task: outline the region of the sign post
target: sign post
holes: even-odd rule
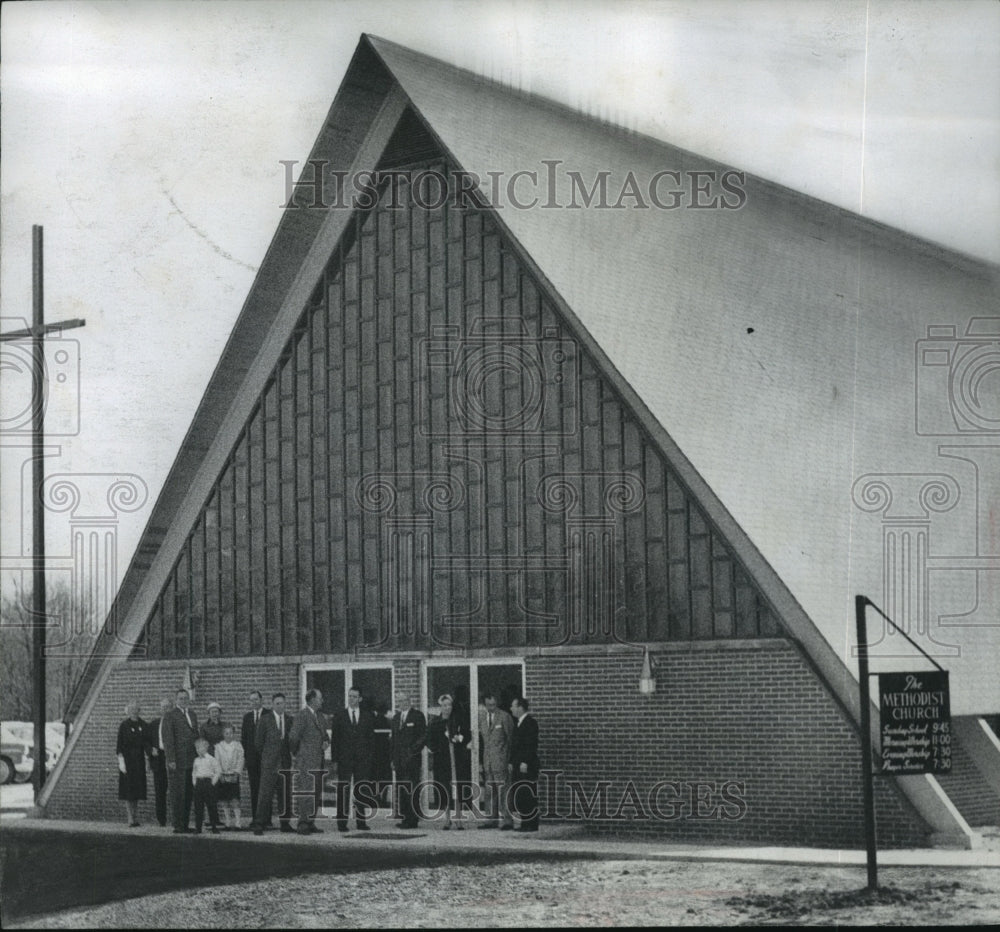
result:
[[[861,707],[860,711],[865,827],[869,891],[877,889],[876,832],[874,802],[870,694],[866,621],[866,608],[870,606],[937,668],[937,672],[879,673],[879,697],[882,774],[950,773],[952,767],[949,686],[948,673],[865,595],[857,595],[855,600]]]
[[[861,708],[860,713],[862,760],[863,776],[863,791],[868,890],[876,890],[878,886],[877,877],[876,830],[874,805],[873,766],[871,743],[870,697],[866,619],[867,596],[856,595],[856,617]]]

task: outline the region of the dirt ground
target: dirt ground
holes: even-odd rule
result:
[[[529,863],[471,867],[434,867],[346,874],[329,873],[156,895],[54,914],[7,926],[19,928],[330,928],[371,927],[382,928],[567,926],[802,925],[959,925],[1000,923],[1000,871],[993,869],[884,868],[879,873],[880,889],[874,898],[867,895],[865,869],[740,863],[620,860]]]

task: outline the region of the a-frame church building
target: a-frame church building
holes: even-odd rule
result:
[[[432,713],[439,692],[527,694],[541,731],[543,818],[699,840],[862,846],[860,710],[853,631],[855,593],[870,595],[951,672],[955,767],[950,775],[877,778],[879,844],[974,843],[973,827],[1000,820],[1000,747],[985,718],[999,712],[1000,558],[996,534],[1000,269],[379,39],[363,37],[153,511],[71,708],[72,736],[40,800],[50,818],[118,818],[114,740],[124,701],[137,696],[148,710],[188,679],[197,682],[195,708],[217,699],[235,722],[252,689],[285,692],[293,709],[314,684],[337,709],[351,684],[394,709],[416,691]],[[889,670],[923,663],[901,638],[874,625],[873,650]]]

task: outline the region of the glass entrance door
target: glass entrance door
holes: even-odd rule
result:
[[[303,705],[306,692],[315,688],[320,690],[323,697],[322,710],[327,719],[328,726],[332,715],[344,705],[346,694],[346,670],[342,668],[307,668],[304,672]]]
[[[499,707],[509,712],[512,700],[524,692],[524,665],[522,660],[499,659],[458,663],[448,660],[425,662],[422,676],[423,702],[429,722],[439,714],[438,698],[445,693],[452,695],[458,705],[461,701],[467,711],[472,732],[473,779],[480,783],[482,778],[479,760],[479,715],[484,695],[492,694],[497,697]],[[429,780],[428,763],[425,758],[425,780]]]
[[[322,709],[328,730],[334,714],[347,706],[349,688],[360,689],[363,708],[373,711],[391,707],[393,692],[393,670],[391,665],[355,664],[308,664],[301,668],[301,694],[303,698],[308,690],[315,688],[320,690],[323,697]],[[376,779],[391,781],[391,763],[388,749],[391,726],[376,719],[376,768],[383,772],[376,774]],[[330,816],[335,812],[336,794],[336,773],[328,748],[325,758],[329,765],[329,772],[324,784],[323,800],[325,813]]]
[[[513,699],[524,694],[523,662],[512,663],[500,662],[496,663],[484,662],[477,664],[477,695],[481,706],[482,697],[492,693],[497,697],[499,707],[509,713]]]

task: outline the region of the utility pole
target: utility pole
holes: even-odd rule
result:
[[[32,355],[32,511],[33,531],[32,561],[33,579],[32,586],[34,759],[33,786],[37,806],[46,773],[46,667],[45,648],[47,623],[46,604],[44,508],[42,498],[44,479],[44,418],[47,378],[45,370],[43,340],[47,333],[84,326],[84,319],[74,319],[48,325],[44,323],[43,261],[43,228],[36,224],[32,227],[33,309],[32,325],[29,329],[0,334],[0,342],[31,339]]]

